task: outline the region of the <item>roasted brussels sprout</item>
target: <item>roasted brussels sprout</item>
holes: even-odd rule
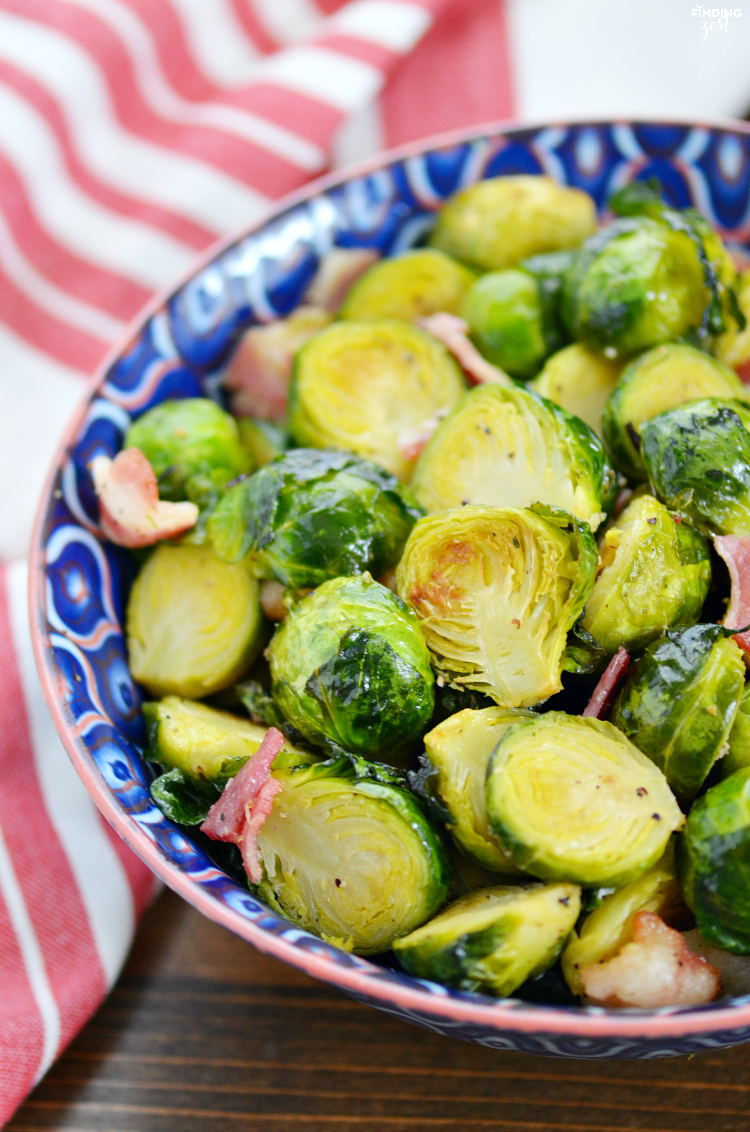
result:
[[[512,175],[484,180],[456,194],[442,209],[430,239],[433,246],[475,267],[486,270],[497,270],[513,266],[525,257],[577,246],[596,229],[595,204],[589,195],[577,189],[561,186],[547,177],[536,175]]]
[[[571,936],[562,955],[562,968],[566,981],[574,994],[582,995],[584,990],[580,972],[582,967],[594,963],[604,962],[613,956],[631,939],[633,918],[638,911],[649,911],[663,917],[683,904],[676,873],[673,847],[670,843],[662,859],[637,879],[621,888],[608,892],[601,901],[585,918],[580,926]]]
[[[727,401],[712,398],[689,403],[658,415],[645,423],[641,429],[642,455],[654,493],[672,510],[679,512],[694,526],[709,534],[750,536],[750,407],[738,401]]]
[[[412,975],[469,991],[481,990],[500,997],[511,995],[526,979],[543,973],[553,964],[574,925],[580,910],[580,888],[574,884],[531,885],[485,888],[468,894],[449,906],[436,917],[409,935],[395,941],[393,947],[399,962]]]
[[[349,291],[338,315],[343,318],[357,320],[396,318],[411,322],[441,311],[458,314],[463,298],[475,279],[474,273],[444,253],[433,249],[419,249],[379,261],[371,267],[357,280]]]
[[[729,748],[721,764],[722,776],[726,777],[744,767],[750,766],[750,683],[745,686],[741,697],[739,707],[729,735]]]
[[[630,883],[652,866],[663,854],[670,836],[685,821],[662,772],[615,727],[601,720],[551,711],[534,719],[514,724],[499,743],[491,759],[486,786],[488,822],[516,864],[530,874],[549,880],[571,880],[588,887],[606,885],[615,887]]]
[[[366,322],[341,321],[316,335],[299,353],[295,361],[290,398],[290,430],[299,446],[346,449],[376,462],[406,481],[410,478],[414,462],[409,450],[414,429],[448,413],[458,402],[466,387],[461,370],[443,345],[419,327],[393,319]]]
[[[284,717],[309,741],[323,745],[328,739],[351,753],[394,761],[423,733],[434,708],[434,686],[427,648],[415,615],[395,594],[367,576],[331,579],[303,599],[276,631],[267,651],[273,684],[273,695]]]
[[[147,411],[126,431],[124,448],[138,447],[146,457],[157,476],[161,498],[178,501],[187,497],[186,486],[193,476],[222,470],[225,474],[224,483],[252,469],[252,456],[240,442],[236,420],[207,398],[187,398],[165,402]]]
[[[737,286],[737,298],[740,311],[745,321],[745,326],[741,328],[735,320],[726,331],[717,338],[713,345],[713,349],[717,357],[726,364],[738,369],[745,367],[750,360],[750,270],[746,270],[740,277]]]
[[[532,715],[527,711],[492,707],[478,710],[466,709],[445,720],[424,736],[426,754],[437,773],[433,789],[450,814],[450,830],[456,844],[470,857],[485,868],[497,872],[512,874],[518,871],[488,825],[485,794],[485,778],[491,754],[499,741],[512,724]]]
[[[573,343],[551,356],[546,362],[542,371],[529,387],[583,421],[600,437],[602,433],[602,412],[609,396],[614,389],[622,368],[621,364],[590,351],[579,343]]]
[[[242,444],[250,452],[254,468],[260,468],[285,452],[289,446],[289,438],[288,431],[284,426],[265,420],[259,420],[249,417],[242,417],[237,422],[239,435]]]
[[[264,466],[252,476],[229,489],[209,521],[209,532],[216,551],[224,561],[242,561],[249,552],[256,576],[275,579],[294,589],[316,586],[331,577],[359,574],[367,570],[379,577],[397,563],[410,530],[423,512],[410,492],[391,473],[346,452],[314,449],[296,449]]]
[[[661,343],[686,335],[700,326],[708,300],[700,251],[696,241],[685,231],[675,230],[653,219],[644,217],[617,220],[587,240],[565,278],[562,309],[567,328],[572,337],[610,358],[626,357]]]
[[[670,632],[650,645],[632,670],[611,714],[611,721],[662,770],[677,798],[686,804],[695,796],[714,763],[723,754],[743,690],[745,669],[741,650],[717,624],[703,624]]]
[[[627,366],[603,411],[602,427],[605,443],[618,469],[631,480],[645,481],[647,477],[640,451],[640,429],[644,422],[685,402],[711,397],[747,400],[746,390],[734,371],[708,354],[689,345],[671,343],[658,346],[637,358]]]
[[[562,508],[596,529],[612,504],[616,478],[599,440],[585,424],[543,398],[525,390],[486,383],[471,390],[435,432],[418,461],[412,483],[413,492],[429,514],[468,505],[527,507],[538,502]]]
[[[743,767],[707,791],[692,807],[678,851],[678,873],[685,901],[695,914],[701,937],[708,943],[737,954],[750,954],[750,802],[750,767]]]
[[[614,523],[607,528],[600,543],[600,565],[596,583],[586,605],[584,625],[607,653],[614,653],[621,646],[631,650],[638,650],[671,628],[690,625],[698,620],[712,581],[709,548],[705,537],[684,523],[676,523],[665,506],[649,495],[639,495],[634,498]]]
[[[515,378],[526,379],[534,376],[551,350],[546,337],[541,300],[536,282],[528,273],[514,268],[500,272],[488,273],[477,280],[466,295],[461,312],[469,326],[470,336],[485,358]]]
[[[190,698],[201,698],[228,686],[244,672],[260,649],[263,630],[257,583],[245,565],[222,563],[208,546],[173,546],[161,544],[146,561],[132,588],[127,613],[127,638],[130,667],[133,676],[154,696],[173,694]]]
[[[598,552],[588,527],[568,514],[540,506],[531,509],[476,507],[469,506],[420,520],[410,536],[396,574],[397,592],[417,613],[437,672],[449,682],[490,695],[502,708],[527,707],[539,703],[560,690],[567,634],[581,613],[594,582]]]
[[[450,867],[441,841],[424,816],[412,794],[394,785],[357,778],[347,758],[273,772],[283,786],[258,836],[258,851],[263,864],[263,878],[256,890],[261,899],[300,926],[345,949],[364,955],[385,951],[397,937],[407,934],[434,914],[446,900]]]

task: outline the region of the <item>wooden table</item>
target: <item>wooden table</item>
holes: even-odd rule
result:
[[[498,1052],[439,1037],[354,1003],[342,994],[254,951],[251,947],[203,918],[167,891],[144,918],[128,965],[111,996],[6,1128],[6,1132],[220,1132],[415,1132],[466,1132],[469,1128],[543,1132],[618,1132],[637,1128],[641,1132],[742,1132],[750,1129],[750,1046],[678,1060],[590,1062]]]

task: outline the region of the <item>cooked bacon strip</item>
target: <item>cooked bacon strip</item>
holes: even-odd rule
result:
[[[257,751],[228,783],[219,799],[214,803],[200,829],[211,839],[241,844],[248,818],[248,811],[252,810],[262,788],[269,779],[273,762],[285,743],[284,735],[272,726],[266,733]]]
[[[139,449],[134,447],[119,452],[114,460],[102,455],[94,458],[90,466],[100,507],[100,524],[102,532],[109,540],[124,547],[135,548],[151,545],[160,540],[180,535],[195,525],[199,511],[194,503],[160,501],[156,477],[150,463]]]
[[[736,366],[735,367],[736,371],[743,384],[750,384],[750,359]]]
[[[710,1002],[721,993],[722,984],[720,971],[705,959],[690,950],[683,936],[677,931],[668,927],[658,915],[642,910],[633,917],[633,942],[626,943],[613,958],[603,962],[584,965],[580,971],[586,997],[598,1005],[650,1009],[669,1006],[693,1006]]]
[[[398,438],[397,445],[404,458],[409,461],[416,460],[421,454],[429,440],[447,413],[437,413],[432,417],[418,425],[411,428],[402,430]]]
[[[744,628],[750,624],[750,538],[731,535],[714,537],[715,550],[725,562],[729,570],[731,582],[731,595],[730,604],[723,623],[727,629]],[[733,639],[746,654],[750,654],[750,631],[736,634]]]
[[[621,682],[624,678],[629,668],[630,656],[624,648],[620,647],[610,661],[596,686],[588,704],[582,713],[582,717],[587,717],[601,719],[606,713]]]
[[[258,852],[257,838],[262,827],[272,810],[275,797],[282,789],[282,783],[271,777],[263,783],[253,803],[248,803],[245,807],[245,817],[240,844],[243,863],[250,880],[257,885],[262,879],[263,871]]]
[[[468,324],[462,319],[446,312],[441,312],[419,320],[419,325],[444,344],[460,364],[472,384],[493,383],[514,387],[513,381],[503,370],[487,361],[478,351],[468,337]]]
[[[334,248],[322,258],[318,269],[305,295],[305,302],[313,306],[323,308],[334,313],[338,311],[351,287],[362,274],[378,260],[378,254],[374,249],[354,248]]]

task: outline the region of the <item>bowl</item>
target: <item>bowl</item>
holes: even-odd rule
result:
[[[321,180],[281,202],[261,224],[210,251],[180,285],[148,306],[125,342],[109,356],[71,425],[50,474],[35,527],[30,585],[32,635],[42,684],[59,733],[78,772],[100,810],[128,844],[160,878],[198,910],[262,950],[372,1006],[435,1031],[499,1049],[584,1058],[669,1056],[750,1041],[750,995],[697,1008],[644,1011],[541,1005],[451,990],[347,953],[298,928],[268,908],[217,866],[199,843],[163,816],[149,797],[150,770],[141,755],[144,733],[139,691],[128,670],[122,623],[132,568],[128,553],[100,539],[89,463],[96,454],[115,455],[129,421],[164,399],[215,393],[236,337],[250,324],[285,315],[299,303],[322,255],[333,246],[368,247],[387,255],[411,247],[428,231],[436,211],[455,190],[488,176],[539,172],[590,192],[601,211],[613,189],[634,178],[658,177],[672,205],[697,205],[730,242],[743,246],[750,238],[750,128],[741,123],[608,121],[518,127],[501,124],[433,139],[392,152],[365,167]]]

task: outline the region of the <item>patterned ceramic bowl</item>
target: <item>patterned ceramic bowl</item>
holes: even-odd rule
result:
[[[412,146],[344,178],[329,178],[284,201],[263,224],[211,254],[178,289],[149,308],[124,346],[108,362],[70,429],[47,486],[36,528],[31,576],[31,609],[37,661],[48,701],[70,757],[102,813],[153,871],[197,909],[259,948],[373,1006],[439,1032],[498,1048],[586,1058],[667,1056],[750,1041],[750,996],[699,1008],[628,1011],[534,1005],[449,990],[348,954],[289,924],[213,864],[199,845],[162,815],[149,798],[149,771],[140,754],[144,736],[139,691],[129,673],[122,629],[123,609],[132,572],[127,553],[100,540],[89,463],[96,454],[115,455],[130,421],[164,399],[214,392],[239,333],[251,324],[286,314],[299,303],[322,255],[333,246],[374,248],[387,255],[412,246],[431,226],[435,210],[457,189],[496,174],[542,173],[590,192],[602,209],[613,189],[636,177],[657,176],[673,205],[697,205],[728,240],[741,245],[750,241],[750,128],[738,123],[700,125],[672,123],[608,122],[519,128],[499,126]]]

